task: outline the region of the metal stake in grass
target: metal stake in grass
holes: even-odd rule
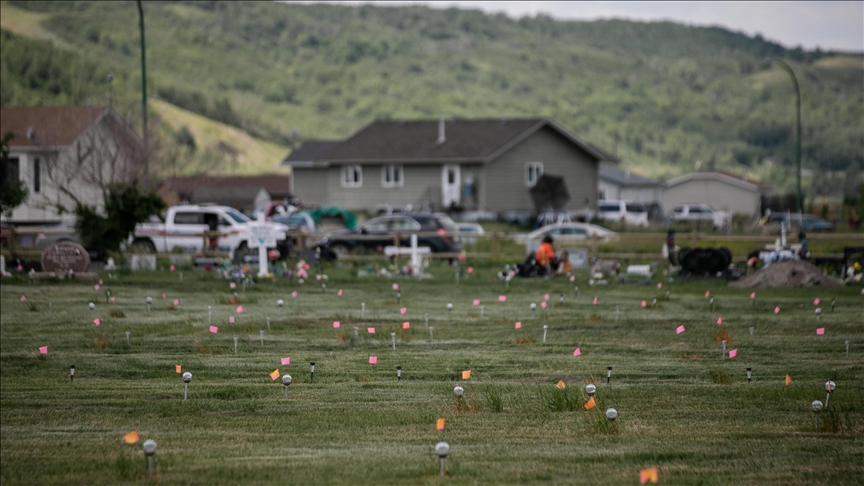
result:
[[[269,333],[271,329],[270,324],[270,318],[268,317],[266,317],[267,330]]]
[[[564,295],[562,292],[559,296],[559,305],[562,306],[563,306],[564,302]]]
[[[402,373],[402,369],[401,365],[396,367],[397,377],[397,381],[401,381]]]
[[[125,332],[127,344],[128,347],[130,344],[130,337],[131,333],[130,331],[127,331]]]
[[[816,317],[816,321],[818,322],[820,321],[821,313],[821,308],[817,308],[814,312]]]
[[[88,303],[88,307],[91,312],[91,318],[95,317],[94,316],[95,305],[93,302],[89,302],[91,303]]]
[[[184,400],[188,400],[188,391],[189,383],[191,382],[192,378],[192,373],[187,371],[187,372],[183,373],[182,378],[184,382]]]
[[[831,311],[833,314],[835,307],[835,298],[832,298],[831,303]]]
[[[290,374],[287,374],[283,375],[282,380],[284,387],[284,399],[286,399],[287,400],[289,396],[288,391],[289,386],[292,382],[292,378]]]
[[[147,309],[147,313],[151,312],[152,301],[153,301],[152,297],[148,296],[146,299]]]
[[[827,408],[829,401],[830,397],[835,389],[836,388],[836,384],[834,382],[829,380],[825,383],[826,395],[825,408]]]
[[[264,346],[264,330],[260,330],[259,332],[260,334],[261,345]]]
[[[543,341],[544,345],[546,343],[546,339],[548,327],[548,325],[543,325]]]
[[[714,311],[714,298],[713,296],[709,298],[710,310],[713,311]]]
[[[458,284],[459,284],[460,276],[460,271],[458,268],[455,272],[455,283]]]
[[[849,356],[849,351],[850,341],[848,340],[845,341],[846,354],[846,358],[850,357]]]
[[[752,380],[752,368],[747,366],[746,371],[748,382],[749,384]]]
[[[75,371],[76,373],[76,368],[74,364],[71,364],[70,367],[70,381],[74,381]]]
[[[361,303],[361,319],[365,318],[365,303]],[[356,329],[355,327],[355,331],[356,333]]]
[[[726,346],[727,342],[726,340],[722,340],[721,342],[722,346],[722,352],[724,359],[726,355]]]
[[[433,333],[434,327],[429,327],[430,340],[430,344],[434,342],[433,337]]]
[[[313,382],[314,380],[315,362],[313,361],[309,363],[310,365],[310,382]]]
[[[148,466],[148,477],[151,478],[153,477],[153,457],[155,454],[157,448],[157,444],[153,439],[148,439],[142,444],[142,448],[144,453],[147,458]]]
[[[452,315],[453,305],[452,303],[448,303],[446,307],[447,308],[450,321],[452,321]]]
[[[401,304],[401,291],[397,291],[396,294],[396,296],[397,304]]]
[[[429,325],[428,327],[429,314],[427,313],[424,314],[425,327],[428,329]]]
[[[480,319],[483,320],[484,318],[484,307],[482,304],[480,307]]]
[[[611,380],[612,366],[607,366],[607,384],[609,384]]]
[[[439,457],[440,465],[440,473],[441,477],[445,477],[445,460],[449,453],[450,447],[447,442],[441,441],[436,446],[436,452]]]
[[[750,326],[752,327],[749,327],[750,338],[751,342],[753,339],[754,327]]]
[[[238,345],[239,337],[235,337],[233,338],[234,342],[234,353],[236,356]]]
[[[821,401],[816,400],[812,402],[811,407],[814,413],[815,423],[815,427],[818,432],[818,416],[823,407],[823,405]]]
[[[110,299],[111,293],[110,288],[106,288],[105,297],[105,301],[106,305],[110,303]]]
[[[395,338],[396,334],[395,332],[391,332],[390,334],[392,342],[392,347],[394,351],[396,349],[395,344]]]
[[[208,323],[212,323],[212,306],[208,306]]]
[[[321,283],[322,293],[326,293],[326,283],[323,282]]]
[[[574,285],[574,291],[575,297],[578,297],[579,288],[577,284],[575,287]]]
[[[277,302],[278,312],[278,316],[281,317],[282,313],[282,308],[284,304],[284,302],[282,299],[278,299]]]
[[[48,312],[50,313],[52,309],[52,301],[50,298],[48,301],[49,306],[48,308]]]

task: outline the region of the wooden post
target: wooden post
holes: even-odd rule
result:
[[[589,236],[591,243],[591,247],[592,257],[597,258],[598,258],[598,254],[597,235],[593,233],[589,235]]]
[[[698,246],[699,237],[698,230],[694,229],[691,235],[692,246],[694,247]]]

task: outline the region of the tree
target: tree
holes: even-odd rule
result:
[[[13,179],[12,174],[7,173],[10,162],[9,153],[9,142],[14,138],[14,134],[10,132],[4,136],[0,145],[0,213],[6,217],[10,217],[14,209],[28,199],[29,192],[25,183],[16,177]]]
[[[153,191],[142,191],[134,180],[131,184],[114,184],[108,190],[104,208],[104,216],[91,205],[78,204],[75,209],[76,221],[75,226],[85,247],[102,251],[117,251],[133,232],[137,224],[146,220],[150,215],[157,214],[165,209],[165,202]]]

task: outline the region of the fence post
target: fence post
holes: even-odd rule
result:
[[[691,237],[692,246],[694,247],[698,246],[699,236],[698,230],[694,228],[692,232]]]
[[[592,257],[595,258],[599,258],[597,240],[597,235],[593,233],[592,232],[589,236],[591,243],[591,247]]]

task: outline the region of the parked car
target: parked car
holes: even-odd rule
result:
[[[513,236],[516,241],[525,243],[526,247],[526,255],[530,255],[536,252],[545,236],[550,236],[553,238],[555,247],[561,249],[569,245],[581,243],[585,243],[589,236],[596,236],[600,242],[606,242],[618,240],[618,235],[614,232],[599,226],[587,223],[559,223],[544,227],[527,234],[517,235]]]
[[[288,215],[277,215],[272,217],[270,221],[276,223],[284,224],[288,229],[288,235],[295,233],[300,233],[304,235],[315,235],[318,231],[318,226],[309,214],[305,212],[298,212]],[[289,250],[298,246],[299,242],[295,236],[289,237]],[[308,246],[313,246],[319,242],[307,237],[304,242]]]
[[[629,225],[647,227],[649,223],[648,220],[648,210],[642,203],[638,202],[615,200],[603,200],[598,203],[597,218],[608,221],[624,222]]]
[[[478,236],[486,235],[484,229],[480,224],[474,223],[456,223],[459,233],[462,238],[463,243],[468,244],[473,244],[478,240]]]
[[[204,239],[201,235],[215,227],[221,234],[216,243],[219,251],[229,252],[234,260],[239,263],[245,261],[246,255],[257,259],[257,251],[248,247],[249,225],[252,221],[245,215],[230,207],[213,205],[178,205],[168,209],[164,218],[164,223],[150,222],[137,225],[129,243],[131,249],[146,253],[163,252],[171,252],[178,248],[190,253],[202,252],[204,248]],[[289,229],[281,223],[266,223],[273,226],[275,231],[284,233]],[[283,256],[288,252],[283,238],[277,246]]]
[[[671,222],[684,222],[688,221],[696,223],[701,222],[710,222],[715,229],[720,229],[726,226],[730,219],[728,213],[722,211],[718,211],[705,204],[683,204],[675,207],[668,217]]]
[[[385,246],[393,246],[395,235],[398,231],[400,238],[400,246],[410,246],[410,234],[415,233],[426,233],[418,236],[418,245],[430,248],[432,252],[454,253],[462,251],[462,241],[457,227],[449,217],[427,213],[399,213],[371,219],[354,230],[346,230],[330,233],[324,236],[319,246],[322,253],[331,252],[338,256],[345,255],[353,251],[366,251],[381,252]]]
[[[789,231],[800,229],[806,233],[813,232],[832,232],[836,231],[835,225],[815,215],[807,214],[773,213],[768,217],[765,225],[779,232],[781,223]]]

